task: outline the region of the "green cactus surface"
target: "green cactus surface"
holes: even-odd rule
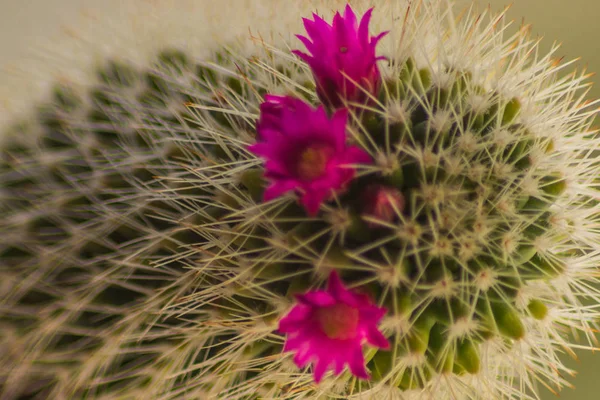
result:
[[[165,49],[144,69],[122,60],[108,60],[98,68],[96,80],[85,91],[57,84],[50,100],[36,108],[35,117],[12,125],[2,146],[0,208],[2,215],[0,261],[0,399],[203,399],[428,398],[435,392],[442,398],[534,398],[539,381],[558,389],[567,383],[560,353],[578,346],[568,337],[575,332],[592,344],[599,293],[593,288],[600,259],[600,212],[598,208],[600,164],[591,151],[600,142],[590,127],[594,114],[581,97],[585,75],[559,76],[560,67],[549,59],[531,58],[532,42],[521,36],[497,46],[505,57],[491,66],[458,67],[449,57],[422,62],[420,52],[384,53],[381,90],[368,104],[351,109],[348,131],[352,141],[373,156],[374,164],[360,169],[346,191],[323,205],[317,217],[308,217],[292,194],[264,203],[263,162],[246,149],[255,139],[255,122],[265,93],[291,94],[318,105],[310,69],[284,51],[262,43],[250,58],[223,46],[208,61],[176,49]],[[277,323],[294,302],[294,294],[321,287],[334,268],[348,286],[369,294],[376,304],[389,310],[380,328],[391,344],[391,350],[364,350],[372,380],[358,380],[347,372],[315,385],[309,370],[298,370],[282,350],[284,337],[277,332]],[[400,191],[406,202],[390,222],[363,214],[365,188],[372,183]],[[531,73],[510,90],[482,78],[481,72],[509,75],[517,70]],[[481,28],[472,18],[464,26]]]

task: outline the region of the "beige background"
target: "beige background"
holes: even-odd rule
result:
[[[19,62],[25,58],[31,62],[32,54],[43,53],[51,48],[54,38],[66,35],[64,27],[81,18],[81,10],[87,10],[101,19],[114,13],[114,1],[107,0],[0,0],[0,66],[16,65],[18,70]],[[579,66],[588,66],[589,71],[600,71],[600,0],[516,0],[508,13],[509,18],[515,19],[515,26],[519,26],[522,20],[533,25],[533,34],[544,36],[542,48],[547,50],[555,40],[564,43],[557,54],[567,59],[582,57]],[[569,365],[580,372],[572,381],[576,389],[565,389],[560,394],[560,398],[568,400],[600,400],[600,355],[585,352],[581,354],[580,362],[570,361]],[[501,10],[508,0],[478,1],[480,5],[490,5],[493,10]],[[11,73],[4,72],[0,77],[0,87],[7,87],[11,80]],[[600,96],[600,89],[596,86],[592,91],[592,96],[596,97]],[[556,398],[552,393],[544,392],[544,400]],[[120,0],[142,3],[149,0]],[[457,0],[460,5],[468,4],[468,0]],[[592,79],[597,82],[598,77]]]

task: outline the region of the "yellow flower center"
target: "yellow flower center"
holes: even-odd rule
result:
[[[298,159],[296,167],[298,176],[302,179],[310,181],[320,177],[325,173],[328,161],[329,161],[331,153],[331,149],[329,146],[319,145],[311,145],[302,151]]]
[[[328,307],[320,308],[316,313],[317,319],[323,332],[331,339],[351,339],[356,336],[359,318],[359,314],[358,310],[345,304],[338,304]]]

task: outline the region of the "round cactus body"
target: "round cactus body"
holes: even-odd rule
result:
[[[600,294],[594,289],[600,257],[599,162],[594,151],[600,141],[590,126],[596,111],[581,97],[586,75],[559,75],[562,66],[549,57],[538,58],[536,44],[522,32],[505,41],[498,18],[455,17],[444,2],[400,2],[367,11],[367,1],[332,18],[305,20],[307,36],[285,48],[255,38],[250,56],[220,42],[209,59],[175,49],[164,50],[145,68],[110,59],[99,67],[96,80],[84,91],[60,84],[32,120],[16,123],[7,134],[0,166],[2,223],[0,302],[1,345],[0,398],[135,399],[262,399],[367,398],[420,399],[535,398],[540,383],[559,389],[567,383],[560,353],[592,344]],[[570,334],[582,335],[584,344],[575,341]]]

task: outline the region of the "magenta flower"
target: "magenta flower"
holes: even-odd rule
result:
[[[370,379],[366,370],[362,347],[364,341],[375,347],[385,349],[389,348],[389,342],[377,328],[378,323],[387,311],[372,304],[367,295],[354,292],[345,288],[337,273],[333,271],[329,278],[326,291],[318,290],[295,296],[298,302],[286,316],[279,323],[279,332],[287,334],[284,351],[295,351],[294,362],[301,369],[313,360],[315,382],[320,382],[327,369],[333,369],[336,375],[339,375],[347,363],[352,374],[360,378]]]
[[[369,37],[369,24],[373,8],[367,11],[362,18],[358,27],[356,17],[351,7],[347,4],[343,17],[337,12],[334,17],[331,26],[319,16],[313,13],[314,21],[304,18],[304,25],[310,39],[301,35],[297,35],[311,55],[297,50],[292,52],[308,63],[312,70],[316,83],[318,95],[321,101],[335,108],[343,106],[343,99],[363,103],[368,97],[364,91],[376,94],[380,85],[380,73],[377,66],[377,61],[386,57],[376,57],[375,48],[379,40],[389,32],[384,32],[374,37]]]
[[[264,194],[265,202],[278,197],[289,191],[296,190],[301,196],[300,201],[309,215],[316,215],[322,202],[328,200],[333,194],[344,190],[346,185],[356,175],[352,164],[366,164],[371,162],[371,157],[363,150],[356,146],[347,146],[346,141],[346,133],[347,111],[342,109],[335,112],[330,120],[322,106],[316,109],[299,99],[281,96],[267,95],[260,109],[260,118],[257,124],[258,143],[250,146],[249,150],[265,159],[265,178],[271,182]]]
[[[388,222],[394,221],[403,210],[405,206],[405,199],[402,193],[398,189],[377,184],[373,184],[366,187],[363,197],[363,215],[375,218],[381,221]],[[373,223],[369,223],[369,226],[373,226]]]

